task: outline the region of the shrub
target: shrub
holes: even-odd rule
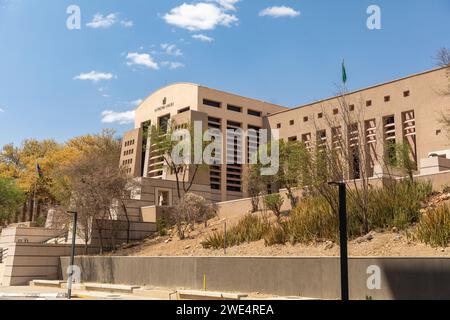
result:
[[[283,244],[289,241],[293,244],[330,240],[335,242],[339,241],[339,221],[337,213],[333,211],[324,197],[315,195],[303,198],[297,207],[293,209],[287,219],[271,225],[267,218],[249,214],[227,233],[227,240],[228,246],[238,245],[242,243],[264,239],[266,245]],[[394,183],[384,188],[370,190],[368,213],[369,231],[379,229],[391,228],[395,227],[401,230],[406,228],[419,221],[421,204],[432,194],[431,184],[418,182],[403,181]],[[348,235],[350,239],[365,235],[365,230],[362,215],[354,197],[348,196],[347,201],[347,211]],[[280,215],[280,208],[283,200],[280,195],[269,195],[264,199],[268,208],[277,213],[277,219]],[[224,242],[223,233],[214,233],[202,244],[206,248],[222,248]],[[436,218],[430,221],[436,229],[436,233],[440,230],[438,225],[444,225],[444,219],[441,213],[440,220]],[[437,237],[444,239],[446,234],[442,231]]]
[[[270,223],[268,218],[264,215],[248,214],[236,224],[227,230],[227,246],[230,247],[239,245],[243,243],[247,243],[261,240],[270,228]],[[221,249],[224,244],[224,235],[223,230],[219,232],[215,232],[207,237],[201,244],[205,248]]]
[[[157,231],[160,237],[161,236],[166,236],[167,234],[167,223],[165,218],[158,218],[156,221],[156,225]]]
[[[299,206],[292,211],[288,221],[285,224],[285,229],[292,244],[299,243],[308,243],[320,239],[325,239],[338,240],[338,217],[334,214],[329,205],[323,197],[311,197],[313,198],[304,199]]]
[[[417,230],[417,238],[421,241],[425,243],[434,247],[447,247],[450,241],[450,205],[442,205],[430,211],[422,216],[418,225]]]
[[[283,198],[280,194],[276,193],[278,194],[270,194],[266,196],[265,195],[264,202],[266,206],[269,210],[270,210],[276,215],[277,219],[279,219],[281,215],[281,208],[284,202]]]
[[[420,215],[420,210],[422,202],[426,201],[432,194],[432,185],[428,182],[419,182],[411,183],[408,181],[402,181],[383,188],[372,190],[370,195],[369,212],[369,223],[372,230],[377,229],[391,228],[395,227],[402,231],[413,223],[418,222]]]
[[[42,216],[40,216],[36,218],[35,222],[36,226],[41,228],[45,227],[46,221],[46,217]]]
[[[217,213],[217,207],[210,202],[206,200],[202,197],[192,193],[187,193],[175,207],[171,211],[171,218],[176,227],[178,235],[181,240],[185,239],[186,233],[189,229],[194,229],[195,222],[196,223],[204,222],[207,225],[207,220],[213,218]]]
[[[442,187],[442,192],[445,193],[450,193],[450,185],[446,184]]]
[[[289,236],[288,235],[285,229],[285,225],[283,224],[275,224],[270,227],[268,231],[264,237],[265,243],[266,246],[270,246],[278,244],[280,244],[284,245],[289,240],[287,236]]]

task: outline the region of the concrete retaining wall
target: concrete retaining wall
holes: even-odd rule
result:
[[[40,279],[56,280],[61,278],[60,257],[70,255],[71,251],[71,245],[40,244],[38,243],[17,243],[8,245],[8,255],[4,262],[3,276],[0,280],[2,286],[8,286],[27,285],[31,280]],[[77,254],[84,254],[84,246],[77,245],[76,250]],[[90,248],[89,253],[98,252],[98,249]]]
[[[257,292],[280,295],[292,295],[326,299],[337,299],[340,295],[339,258],[253,257],[77,257],[76,264],[82,269],[82,281],[92,282],[137,285],[148,285],[173,288],[203,289],[203,275],[207,274],[207,290],[216,290],[242,292]],[[350,278],[350,298],[355,299],[365,299],[369,297],[373,299],[450,299],[450,258],[351,258],[349,262]],[[381,290],[371,290],[366,287],[369,275],[367,271],[370,266],[378,266],[381,271]],[[68,258],[62,257],[61,261],[62,271],[67,268]]]

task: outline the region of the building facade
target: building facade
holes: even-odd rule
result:
[[[370,156],[363,159],[354,159],[356,166],[365,166],[369,175],[374,176],[381,173],[386,162],[386,157],[390,157],[388,145],[401,142],[409,146],[412,160],[417,163],[416,174],[431,174],[450,170],[450,146],[448,137],[441,122],[442,114],[450,110],[450,97],[442,94],[448,85],[447,69],[441,68],[409,76],[353,92],[344,92],[338,96],[293,108],[289,108],[189,83],[180,83],[167,86],[158,90],[145,99],[137,109],[135,117],[135,129],[124,134],[121,162],[131,176],[146,179],[165,181],[173,181],[174,177],[164,166],[160,155],[154,149],[147,133],[151,126],[166,128],[170,121],[181,124],[200,120],[205,128],[219,129],[226,138],[228,129],[256,130],[260,129],[277,130],[280,139],[302,141],[312,149],[324,143],[333,145],[338,137],[346,136],[351,145],[368,148]],[[241,199],[248,196],[245,175],[245,164],[226,164],[228,149],[239,149],[238,154],[247,161],[253,148],[248,141],[252,138],[259,142],[259,137],[250,137],[243,134],[225,142],[222,154],[218,155],[224,164],[212,165],[196,175],[194,183],[203,190],[209,190],[211,200],[217,202]],[[354,123],[349,123],[344,119],[359,119]],[[160,199],[161,195],[156,194],[153,199]],[[162,200],[154,200],[157,205]]]

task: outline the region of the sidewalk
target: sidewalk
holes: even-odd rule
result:
[[[65,289],[45,287],[29,286],[22,286],[18,287],[0,287],[0,300],[67,300],[67,290]],[[173,291],[161,289],[156,289],[154,290],[141,290],[137,293],[129,294],[116,293],[95,291],[77,290],[72,291],[73,300],[169,300],[169,294]]]
[[[80,290],[75,287],[72,291],[72,299],[75,300],[177,300],[177,292],[190,291],[193,290],[175,290],[164,288],[140,288],[132,290],[132,293],[115,293],[105,290]],[[67,300],[67,289],[63,288],[43,286],[27,286],[5,287],[0,287],[0,300]],[[315,300],[303,297],[285,297],[269,295],[257,293],[251,293],[245,296],[240,300]],[[112,285],[102,284],[98,284],[98,287],[102,287],[107,288]],[[214,294],[208,291],[209,294]]]

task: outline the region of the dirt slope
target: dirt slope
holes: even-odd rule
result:
[[[209,225],[206,229],[203,225],[197,225],[195,231],[191,232],[190,237],[185,240],[178,240],[177,235],[146,239],[141,243],[128,245],[114,253],[113,255],[128,256],[224,256],[224,250],[203,249],[201,243],[208,234],[223,228],[223,222],[219,217],[209,221]],[[355,256],[430,256],[441,256],[450,257],[450,248],[433,248],[413,239],[414,227],[406,232],[386,232],[378,233],[372,231],[369,235],[349,242],[349,256]],[[266,247],[263,240],[246,244],[235,247],[227,248],[227,256],[339,256],[339,248],[336,244],[329,242],[324,242],[307,245],[299,244],[294,246],[289,244]],[[450,194],[441,194],[433,197],[423,212],[442,203],[449,202]],[[226,222],[230,225],[237,222],[241,216],[237,216]]]

